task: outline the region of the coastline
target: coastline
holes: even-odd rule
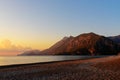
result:
[[[3,80],[94,80],[92,79],[97,80],[119,80],[120,78],[120,69],[117,69],[119,71],[113,71],[115,70],[111,68],[107,69],[107,65],[111,65],[111,64],[115,63],[116,65],[111,66],[117,68],[119,68],[120,66],[120,65],[118,65],[120,63],[119,58],[120,60],[120,56],[108,56],[110,57],[96,58],[88,59],[78,60],[60,61],[55,62],[39,63],[26,64],[16,65],[6,66],[0,67],[0,79]],[[117,60],[117,64],[116,64],[116,60]],[[110,64],[105,64],[108,63]]]
[[[0,69],[7,68],[19,67],[32,65],[43,64],[48,64],[62,62],[66,62],[71,61],[84,60],[93,59],[97,58],[108,57],[106,56],[92,56],[94,57],[86,56],[88,57],[84,58],[70,60],[69,59],[67,60],[53,61],[45,62],[41,62],[29,63],[17,64],[13,64],[9,65],[11,64],[7,65],[2,65],[1,64]],[[53,56],[54,56],[54,55],[53,54]],[[65,54],[65,56],[66,56],[66,55]]]

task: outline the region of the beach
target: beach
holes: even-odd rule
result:
[[[120,56],[108,56],[110,57],[96,58],[90,59],[78,60],[64,61],[60,61],[44,63],[25,64],[18,65],[6,66],[0,67],[0,80],[120,80]]]

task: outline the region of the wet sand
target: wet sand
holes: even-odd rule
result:
[[[111,57],[98,58],[83,60],[64,61],[57,62],[45,63],[25,64],[27,65],[17,65],[0,67],[0,80],[120,80],[120,56],[109,56]]]

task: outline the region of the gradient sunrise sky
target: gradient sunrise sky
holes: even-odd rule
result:
[[[120,0],[0,0],[0,55],[14,55],[22,52],[26,50],[34,49],[38,49],[42,50],[48,48],[56,42],[63,38],[64,36],[68,36],[72,35],[74,36],[78,35],[82,33],[93,32],[103,35],[108,36],[120,35]]]

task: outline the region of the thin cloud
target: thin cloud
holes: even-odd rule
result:
[[[22,51],[31,50],[31,47],[22,46],[22,45],[13,44],[10,40],[7,39],[0,42],[0,51]]]

